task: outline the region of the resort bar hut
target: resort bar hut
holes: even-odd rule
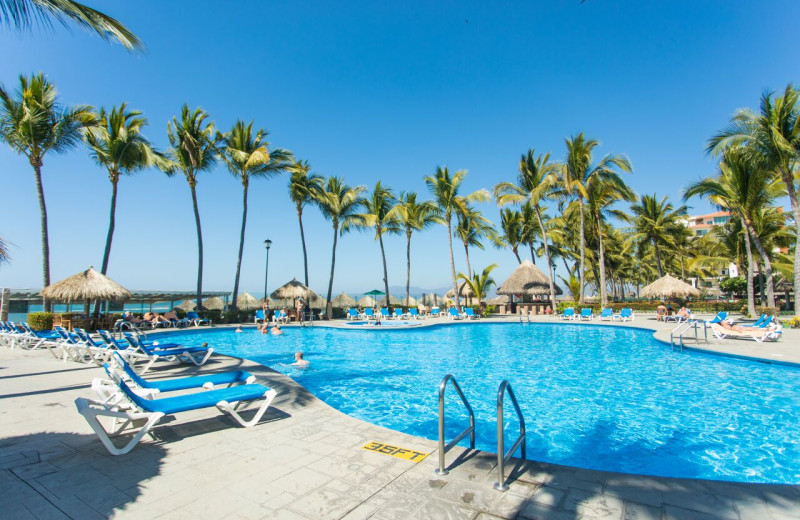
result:
[[[334,308],[347,309],[356,306],[356,300],[344,292],[333,298],[332,303]]]
[[[293,279],[277,289],[273,293],[269,294],[271,298],[278,300],[291,300],[292,304],[289,309],[287,309],[289,315],[296,319],[296,300],[302,297],[310,303],[316,298],[319,298],[312,290],[294,278]]]
[[[256,298],[252,295],[245,291],[237,296],[237,308],[244,310],[248,310],[261,308],[261,302]]]
[[[520,313],[520,308],[528,307],[528,312],[532,314],[544,314],[553,312],[550,296],[550,279],[537,267],[528,260],[524,260],[497,289],[497,295],[507,295],[511,297],[511,303],[501,310],[507,314],[513,312],[514,298],[518,298],[523,301],[516,303],[516,312]],[[559,286],[554,284],[555,293],[560,296],[563,292]]]
[[[664,299],[675,299],[684,300],[689,297],[699,297],[700,293],[696,288],[668,274],[641,289],[640,296],[645,298]]]
[[[67,315],[55,315],[54,320],[54,325],[63,326],[71,330],[73,327],[90,328],[92,324],[89,318],[89,309],[91,301],[123,301],[130,298],[132,294],[128,290],[109,278],[91,268],[45,287],[41,292],[42,296],[50,300],[71,303],[76,301],[84,303],[84,309],[85,319],[73,320]],[[111,328],[104,323],[104,327]]]

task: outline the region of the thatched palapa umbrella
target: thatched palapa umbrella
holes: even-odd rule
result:
[[[245,291],[237,296],[237,308],[244,310],[256,309],[261,307],[261,302],[256,298],[252,295]]]
[[[65,302],[85,301],[85,313],[89,315],[89,305],[91,301],[99,300],[104,301],[123,301],[131,297],[131,293],[126,289],[111,279],[91,268],[45,287],[41,292],[42,296],[46,299]]]
[[[541,296],[549,296],[550,292],[550,280],[541,270],[528,260],[524,260],[512,273],[497,289],[497,295]],[[559,295],[563,293],[562,289],[556,284],[554,284],[555,293]]]
[[[283,300],[295,300],[298,298],[302,297],[308,300],[313,299],[316,295],[313,291],[300,282],[295,279],[293,279],[277,289],[270,295],[272,299]]]
[[[640,297],[651,298],[659,298],[663,299],[674,298],[684,299],[689,296],[700,297],[700,292],[690,285],[668,274],[645,287],[640,292]]]
[[[215,296],[207,299],[203,300],[203,308],[210,310],[223,310],[225,306],[224,301],[220,298]]]
[[[458,286],[459,295],[463,297],[471,299],[474,295],[472,288],[463,280]],[[444,296],[449,299],[454,300],[454,292],[451,288]]]
[[[187,312],[193,311],[194,310],[196,306],[196,302],[192,300],[184,300],[184,301],[177,305],[175,307],[183,310]]]
[[[344,292],[333,298],[332,303],[334,307],[339,308],[348,308],[352,307],[356,305],[356,300]]]

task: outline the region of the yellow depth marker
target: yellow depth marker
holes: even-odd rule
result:
[[[363,449],[384,454],[418,463],[427,457],[428,453],[424,453],[391,445],[375,442],[371,442],[361,447]]]

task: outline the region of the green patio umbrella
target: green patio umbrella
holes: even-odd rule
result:
[[[375,305],[377,305],[377,300],[376,296],[385,296],[386,293],[382,291],[375,289],[368,292],[364,293],[365,296],[371,296],[373,300]]]

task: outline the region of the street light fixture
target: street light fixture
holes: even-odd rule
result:
[[[266,302],[268,293],[267,292],[268,270],[269,252],[272,242],[270,239],[265,239],[264,243],[266,250],[266,260],[265,277],[264,298],[264,302]]]

